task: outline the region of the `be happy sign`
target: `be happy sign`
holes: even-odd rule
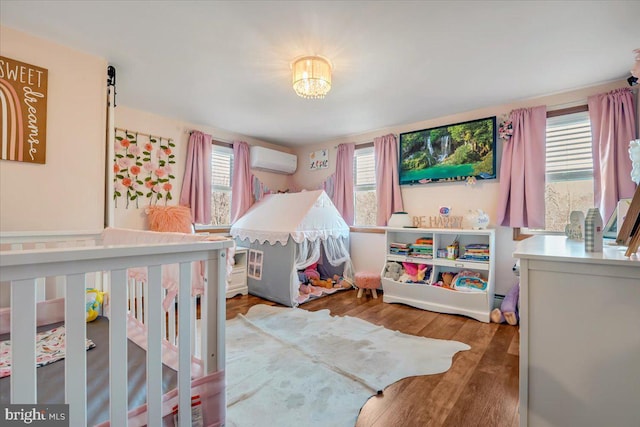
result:
[[[48,73],[47,69],[0,56],[0,159],[34,163],[44,164],[46,159],[47,85]]]

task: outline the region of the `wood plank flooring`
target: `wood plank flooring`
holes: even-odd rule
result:
[[[461,341],[471,346],[471,350],[457,353],[449,370],[441,374],[406,378],[385,388],[383,395],[370,398],[363,406],[357,420],[356,427],[383,427],[444,426],[467,427],[477,426],[488,427],[518,427],[518,391],[519,335],[518,328],[505,324],[483,323],[463,316],[442,314],[417,309],[399,304],[384,304],[380,293],[376,300],[367,294],[358,300],[355,290],[349,290],[302,304],[300,308],[312,311],[328,308],[332,315],[357,317],[393,330],[420,336]],[[235,296],[227,301],[227,319],[231,319],[239,313],[244,314],[255,304],[279,305],[254,296]]]

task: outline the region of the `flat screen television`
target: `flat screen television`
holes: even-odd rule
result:
[[[494,179],[496,175],[496,158],[495,154],[497,137],[496,116],[433,128],[401,133],[399,147],[399,180],[401,185],[416,184],[443,181],[456,181],[467,180],[470,176],[479,179]]]

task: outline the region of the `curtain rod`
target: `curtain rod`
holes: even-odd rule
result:
[[[212,135],[212,144],[217,145],[223,146],[231,148],[233,147],[233,142],[226,140],[218,138],[214,138]],[[193,130],[185,132],[189,134],[189,136],[194,132],[198,131],[196,130]]]
[[[173,138],[164,137],[157,135],[153,135],[146,133],[136,131],[117,127],[115,127],[116,132],[117,131],[122,131],[126,133],[129,133],[141,136],[146,136],[150,138],[155,137],[164,140],[173,141]]]
[[[375,141],[371,140],[370,141],[362,142],[358,142],[354,143],[356,149],[361,148],[373,147],[374,146],[374,142]],[[390,133],[398,140],[399,138],[399,134],[394,133]],[[338,145],[341,145],[339,144],[333,146],[333,149],[337,149]]]

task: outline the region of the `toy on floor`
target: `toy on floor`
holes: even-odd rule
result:
[[[506,322],[511,325],[517,325],[519,320],[519,280],[509,291],[505,297],[499,309],[497,308],[490,313],[490,320],[496,323],[502,323]],[[513,268],[514,274],[519,277],[519,263],[516,263]]]
[[[353,283],[352,283],[347,279],[343,277],[336,274],[337,275],[333,275],[334,287],[338,287],[346,289],[351,288],[353,287]]]
[[[333,283],[332,279],[329,278],[324,280],[311,278],[310,281],[313,286],[326,288],[328,289],[333,288]]]
[[[320,274],[317,270],[318,263],[317,262],[312,264],[305,269],[304,273],[308,281],[314,279],[319,280],[320,278]]]

